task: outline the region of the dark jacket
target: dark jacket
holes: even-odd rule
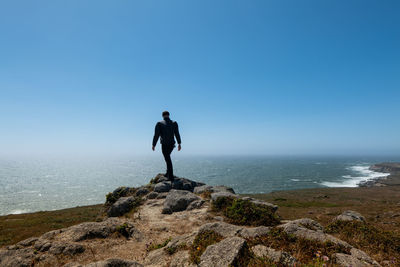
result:
[[[181,144],[181,139],[180,137],[178,125],[176,121],[173,121],[168,118],[161,121],[156,124],[155,128],[155,132],[152,145],[156,146],[159,137],[161,137],[160,140],[161,144],[166,145],[174,145],[175,141],[174,136],[176,137],[176,141],[180,144]]]

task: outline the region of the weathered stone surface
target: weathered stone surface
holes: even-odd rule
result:
[[[242,229],[242,227],[241,227],[223,222],[214,222],[212,223],[208,223],[203,225],[199,228],[198,232],[211,231],[213,231],[220,235],[224,237],[232,237],[237,235]]]
[[[306,219],[301,219],[289,222],[279,226],[278,227],[282,228],[286,233],[290,234],[307,239],[312,240],[323,243],[329,241],[333,243],[349,249],[352,247],[350,244],[335,237],[325,233],[321,230],[322,226],[316,222],[310,219],[304,218]]]
[[[215,201],[219,198],[221,197],[225,197],[238,198],[238,195],[236,195],[230,192],[224,191],[219,192],[211,193],[211,201]]]
[[[102,222],[88,222],[75,225],[65,229],[60,235],[63,240],[76,242],[88,239],[99,238],[106,238],[118,230],[117,228],[123,226],[127,230],[129,235],[133,236],[138,232],[132,224],[123,221],[116,218],[110,218]]]
[[[278,208],[278,206],[271,203],[256,199],[249,197],[243,197],[240,199],[247,200],[258,206],[265,206],[270,208],[272,212],[276,212]]]
[[[192,233],[186,235],[178,236],[172,239],[164,248],[164,250],[168,251],[173,252],[177,251],[182,248],[186,248],[192,245],[196,235],[196,231]]]
[[[208,246],[200,258],[200,262],[199,267],[221,267],[236,266],[238,259],[241,255],[245,249],[248,249],[245,239],[238,237],[230,237],[232,238],[227,238],[215,244]]]
[[[135,194],[137,196],[143,196],[149,193],[149,189],[143,186],[139,188],[138,188]]]
[[[168,194],[165,200],[164,205],[162,212],[162,213],[166,214],[170,214],[174,212],[177,212],[185,210],[189,205],[192,202],[197,200],[201,200],[198,196],[188,191],[181,190],[177,190],[173,189]]]
[[[375,266],[373,265],[358,259],[355,257],[351,255],[342,253],[336,253],[332,256],[338,266],[349,267],[349,266],[354,267],[358,267]]]
[[[340,215],[334,218],[336,219],[333,220],[342,221],[356,221],[365,222],[365,218],[359,213],[355,211],[354,211],[349,210],[345,211]]]
[[[297,261],[295,258],[288,253],[283,251],[276,250],[272,248],[264,246],[265,245],[257,245],[251,248],[254,254],[258,257],[267,258],[274,262],[275,263],[279,263],[285,266],[295,266]]]
[[[235,194],[234,190],[230,187],[224,186],[216,186],[204,185],[200,185],[202,186],[197,186],[195,187],[193,192],[197,194],[201,194],[207,192],[211,193],[220,192],[229,192],[233,194]]]
[[[187,210],[191,210],[201,208],[202,206],[205,202],[206,201],[199,199],[201,200],[196,200],[192,202],[188,205]]]
[[[137,201],[137,197],[132,196],[130,197],[122,197],[117,200],[110,208],[107,213],[108,216],[111,217],[116,217],[121,216],[130,211],[131,211],[134,205],[135,201]]]
[[[147,199],[156,199],[158,197],[159,193],[152,191],[154,192],[150,192],[147,196]]]
[[[30,267],[35,256],[33,250],[30,248],[22,248],[24,249],[10,250],[0,250],[0,266],[5,267]]]
[[[38,237],[32,237],[21,241],[16,244],[18,246],[26,247],[29,246],[33,245],[38,239]]]
[[[182,250],[184,251],[179,251],[174,254],[169,265],[169,267],[196,267],[197,265],[190,262],[190,256],[188,251],[186,250]]]
[[[380,266],[379,264],[363,251],[355,248],[353,248],[350,250],[350,254],[354,257],[363,262],[365,262],[373,266]]]
[[[156,184],[155,183],[154,190],[156,192],[167,192],[171,190],[172,186],[170,181],[163,181],[165,182],[160,182]]]
[[[113,191],[109,197],[109,199],[115,200],[114,201],[114,202],[118,200],[119,198],[133,195],[136,190],[136,189],[132,187],[128,187],[122,186],[123,187],[119,187]],[[109,201],[108,203],[110,203]]]
[[[81,244],[62,242],[52,242],[48,252],[54,255],[61,255],[59,254],[67,255],[71,255],[69,256],[75,255],[81,253],[85,251],[85,249]]]
[[[194,188],[198,186],[204,185],[204,183],[197,182],[184,178],[180,178],[176,177],[172,183],[172,188],[174,189],[181,190],[185,190],[193,192]]]
[[[83,266],[84,267],[142,267],[143,265],[138,263],[138,262],[120,259],[108,259],[108,260],[91,263]]]
[[[238,233],[238,235],[244,238],[248,239],[255,238],[268,235],[271,229],[270,227],[262,226],[258,226],[260,227],[255,227],[249,228],[245,227],[241,229]]]
[[[153,250],[149,252],[145,259],[144,264],[147,267],[153,267],[164,266],[168,266],[168,258],[167,253],[164,249],[160,248],[160,249]]]

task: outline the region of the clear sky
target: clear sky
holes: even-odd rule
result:
[[[151,141],[156,121],[160,120],[162,110],[169,110],[173,119],[178,121],[182,136],[184,154],[400,154],[400,1],[357,0],[316,0],[188,1],[118,0],[114,1],[90,0],[0,1],[0,154],[102,154],[151,153]]]

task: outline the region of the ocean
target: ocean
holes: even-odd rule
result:
[[[103,203],[107,193],[120,186],[139,186],[145,184],[158,173],[165,171],[164,163],[161,157],[136,157],[69,159],[15,159],[0,158],[0,215],[25,213],[44,210],[53,210],[84,205]],[[368,169],[371,164],[388,161],[400,161],[400,157],[339,157],[261,156],[178,156],[173,158],[175,175],[214,185],[222,184],[233,187],[237,193],[267,193],[272,191],[308,188],[339,187],[357,187],[359,182],[381,177],[388,174],[372,172]]]

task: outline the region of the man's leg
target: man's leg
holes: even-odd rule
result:
[[[174,180],[173,171],[173,167],[172,163],[171,156],[170,157],[172,151],[174,147],[173,145],[163,145],[162,148],[163,155],[167,166],[167,171],[166,175],[170,180]]]

